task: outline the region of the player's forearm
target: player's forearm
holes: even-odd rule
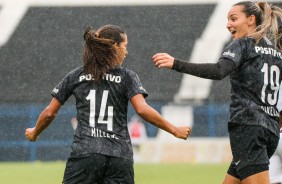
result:
[[[215,63],[190,63],[175,59],[173,64],[172,69],[177,71],[180,72],[192,75],[203,78],[216,80],[220,80],[222,79],[231,73],[236,67],[235,63],[233,61],[229,60],[220,60],[219,62]]]
[[[54,113],[52,113],[48,111],[48,108],[46,108],[40,115],[35,126],[34,132],[34,136],[36,136],[36,137],[41,134],[41,132],[49,126],[55,117],[57,115]]]
[[[176,127],[163,118],[162,117],[157,111],[148,105],[146,104],[144,104],[142,109],[138,112],[137,112],[139,116],[143,118],[146,121],[159,128],[163,129],[163,130],[168,132],[174,135],[177,130],[176,131]]]

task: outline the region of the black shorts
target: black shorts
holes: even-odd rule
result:
[[[112,157],[104,155],[98,154],[92,154],[87,156],[76,158],[69,158],[66,164],[66,166],[63,181],[64,184],[76,184],[80,183],[87,184],[120,184],[118,183],[127,184],[134,184],[134,178],[133,161],[131,160],[116,157]]]
[[[233,176],[242,180],[248,177],[257,173],[268,170],[269,158],[272,156],[276,149],[279,141],[279,137],[274,134],[267,129],[261,126],[249,125],[233,124],[229,123],[228,128],[230,139],[231,148],[233,156],[233,159],[227,173]]]

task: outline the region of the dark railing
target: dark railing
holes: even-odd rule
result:
[[[2,105],[0,108],[0,161],[11,160],[28,160],[33,161],[38,159],[38,149],[51,147],[56,148],[65,147],[69,147],[72,141],[72,135],[73,131],[70,123],[66,123],[69,121],[70,122],[71,117],[75,117],[75,111],[74,107],[68,106],[63,106],[60,111],[54,122],[50,126],[49,128],[40,135],[39,140],[35,142],[30,142],[25,139],[24,133],[26,128],[34,126],[39,115],[42,111],[45,106],[39,105]]]
[[[34,126],[39,115],[46,106],[41,105],[31,105],[0,105],[0,161],[24,161],[47,160],[59,160],[66,159],[69,155],[73,134],[73,130],[70,119],[76,116],[75,106],[71,105],[64,105],[61,109],[54,121],[40,136],[37,142],[31,142],[27,141],[24,134],[27,127],[32,127]],[[218,137],[227,136],[228,106],[225,104],[208,104],[201,106],[194,106],[194,121],[192,137],[206,137],[204,136],[213,137]],[[158,129],[150,124],[145,122],[148,137],[152,137],[156,136]],[[165,103],[153,103],[149,104],[159,111]],[[134,114],[134,110],[129,105],[128,116],[130,117]]]

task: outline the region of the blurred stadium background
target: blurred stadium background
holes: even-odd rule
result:
[[[228,77],[221,81],[214,81],[202,79],[167,70],[157,70],[151,61],[152,55],[158,52],[167,52],[178,58],[195,62],[216,62],[223,48],[230,40],[229,34],[225,27],[227,10],[237,1],[231,0],[156,0],[152,1],[146,0],[57,0],[0,0],[0,76],[1,80],[0,101],[0,161],[43,161],[66,160],[70,151],[70,145],[72,141],[73,128],[71,124],[71,119],[76,116],[74,100],[70,100],[63,107],[53,123],[40,137],[37,143],[31,143],[25,140],[24,132],[26,128],[34,126],[39,114],[50,101],[52,89],[69,71],[82,64],[82,53],[83,33],[86,26],[92,26],[96,28],[106,24],[114,24],[123,27],[127,32],[129,41],[128,48],[129,54],[125,61],[124,66],[136,71],[149,94],[147,102],[174,124],[183,125],[190,125],[194,128],[191,137],[186,141],[179,140],[145,122],[147,138],[141,145],[138,155],[138,162],[151,163],[183,162],[192,163],[225,163],[230,161],[231,157],[228,139],[227,125],[229,114],[228,110],[230,86]],[[129,121],[134,114],[133,107],[129,106]],[[282,6],[282,1],[273,1],[276,5]]]

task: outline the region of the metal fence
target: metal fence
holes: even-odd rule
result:
[[[72,141],[74,129],[71,124],[71,119],[76,116],[76,111],[74,105],[64,105],[61,109],[54,121],[40,136],[37,142],[31,142],[27,141],[24,134],[27,127],[33,127],[39,115],[46,106],[35,104],[31,104],[27,105],[0,105],[0,161],[31,161],[40,160],[44,161],[55,160],[66,160],[71,150],[70,146]],[[226,104],[207,104],[199,106],[194,106],[194,121],[192,137],[218,137],[227,136],[228,107]],[[144,123],[147,130],[147,135],[152,138],[156,136],[158,132],[157,128],[148,123]],[[167,103],[162,102],[150,103],[150,105],[160,112],[161,107]],[[129,106],[128,115],[129,119],[134,113],[133,108]]]

